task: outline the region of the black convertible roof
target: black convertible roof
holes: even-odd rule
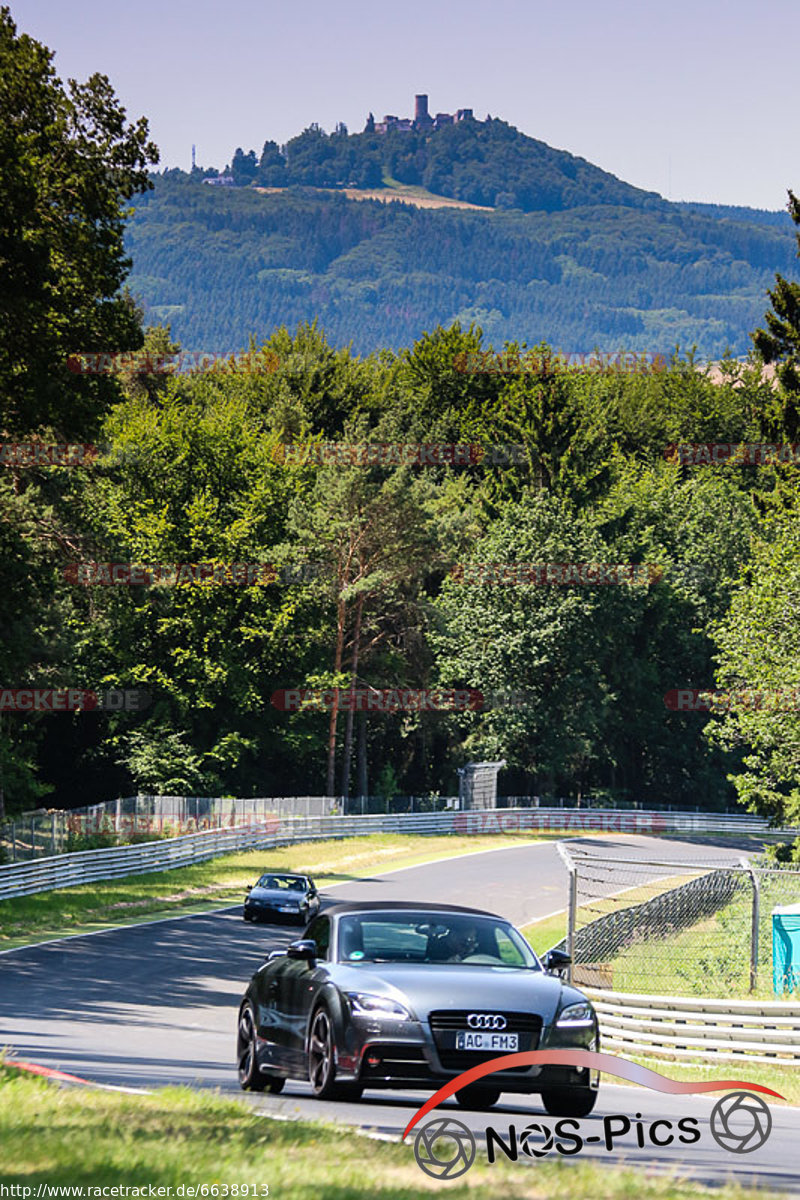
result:
[[[446,905],[433,903],[404,901],[364,901],[360,902],[346,902],[338,903],[324,909],[322,915],[336,916],[347,913],[382,911],[415,912],[434,912],[467,914],[483,917],[493,917],[504,920],[493,913],[483,910],[455,905]]]

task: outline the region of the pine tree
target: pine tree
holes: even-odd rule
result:
[[[785,438],[793,442],[800,437],[800,283],[789,281],[776,273],[776,287],[768,293],[773,307],[765,316],[767,329],[757,329],[752,337],[757,351],[765,363],[775,363],[777,376],[781,387],[775,403],[762,419],[769,438]],[[800,227],[800,200],[789,190],[788,210],[796,226]],[[798,257],[800,257],[800,233],[797,233]]]

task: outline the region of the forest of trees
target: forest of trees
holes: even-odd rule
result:
[[[779,225],[694,212],[678,206],[636,207],[599,203],[586,192],[584,206],[551,213],[431,211],[404,204],[349,200],[342,194],[295,187],[274,194],[202,185],[202,176],[170,171],[154,178],[155,188],[137,198],[125,245],[134,263],[129,284],[152,323],[169,322],[176,338],[187,348],[211,351],[236,351],[254,331],[265,337],[285,323],[290,328],[317,318],[333,345],[350,345],[357,354],[406,347],[435,326],[479,324],[488,340],[544,341],[568,351],[634,348],[670,353],[677,343],[707,358],[746,354],[775,272],[791,270],[795,256],[792,235]]]
[[[585,160],[523,134],[503,120],[487,118],[486,122],[469,118],[437,130],[351,134],[340,124],[329,136],[317,125],[313,125],[281,147],[268,139],[260,155],[236,149],[230,168],[237,185],[339,187],[382,187],[386,178],[423,187],[432,192],[479,205],[526,211],[552,212],[595,204],[662,209],[670,207],[658,194],[633,187]]]
[[[752,365],[727,362],[717,383],[679,354],[657,369],[564,371],[544,343],[526,348],[465,321],[433,326],[406,349],[353,354],[319,325],[292,322],[291,283],[268,325],[252,319],[253,337],[219,347],[249,352],[223,369],[169,373],[157,361],[179,349],[168,323],[149,325],[123,290],[122,212],[157,156],[144,124],[128,125],[102,75],[67,95],[54,76],[47,52],[17,32],[3,8],[0,31],[9,170],[0,223],[6,303],[0,309],[0,429],[3,444],[95,443],[101,454],[71,466],[3,452],[0,468],[1,683],[4,688],[144,688],[152,702],[140,712],[0,712],[0,790],[6,810],[84,804],[135,791],[248,796],[386,790],[453,793],[456,768],[468,759],[506,757],[505,790],[518,794],[591,795],[716,807],[737,797],[779,820],[800,819],[800,705],[768,708],[742,698],[742,688],[800,692],[800,487],[797,463],[683,462],[675,443],[800,442],[800,286],[779,277]],[[179,179],[145,194],[130,236],[141,271],[144,219],[170,203],[192,220],[162,224],[162,237],[209,297],[252,258],[250,231],[271,221],[313,271],[381,236],[389,264],[394,223],[403,221],[420,270],[438,251],[432,227],[400,210],[340,205],[308,238],[314,202],[301,197],[282,210],[238,192],[222,216],[209,190]],[[492,701],[471,711],[349,712],[275,704],[276,692],[352,687],[475,690]],[[227,583],[86,584],[77,574],[81,563],[261,565],[264,577]],[[497,582],[497,571],[516,564],[633,564],[646,569],[633,582]],[[350,462],[334,445],[472,446],[456,463]],[[110,373],[81,373],[67,357],[140,349]],[[710,713],[671,705],[674,690],[726,691],[727,702]],[[484,227],[498,244],[477,242],[471,262],[504,264],[502,237],[513,238],[514,225]],[[564,264],[519,235],[528,270],[559,279]],[[474,373],[466,367],[492,346],[530,369]],[[695,217],[717,232],[719,252],[737,230],[725,221]],[[590,239],[572,249],[598,268],[605,252]],[[760,255],[774,231],[751,227],[749,254]],[[150,267],[172,274],[165,242]],[[773,383],[762,375],[761,360],[778,365]],[[197,259],[201,227],[213,249]],[[59,163],[72,186],[44,167]],[[327,446],[301,456],[285,447]],[[685,243],[691,233],[668,214]],[[481,285],[464,274],[465,293]]]

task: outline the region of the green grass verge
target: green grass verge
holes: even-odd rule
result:
[[[541,955],[561,941],[566,935],[567,914],[566,910],[549,916],[521,927],[521,931],[535,952]]]
[[[729,1060],[706,1064],[685,1064],[674,1061],[652,1057],[644,1057],[625,1054],[624,1056],[672,1078],[682,1080],[703,1080],[724,1078],[737,1079],[760,1084],[781,1093],[787,1103],[796,1106],[800,1105],[800,1071],[797,1066],[786,1064],[751,1064],[744,1060],[733,1061]],[[769,1105],[778,1105],[782,1102],[766,1096]],[[603,1077],[612,1082],[611,1077]]]
[[[165,1089],[144,1097],[64,1089],[0,1065],[0,1182],[31,1188],[34,1196],[38,1185],[158,1187],[177,1189],[181,1185],[225,1188],[246,1183],[268,1188],[274,1200],[306,1200],[313,1196],[334,1200],[407,1200],[442,1189],[451,1197],[479,1196],[484,1200],[524,1197],[530,1200],[629,1200],[682,1200],[712,1196],[720,1200],[764,1200],[772,1194],[724,1187],[711,1190],[675,1178],[651,1177],[633,1167],[538,1161],[534,1167],[503,1162],[488,1167],[481,1155],[465,1177],[448,1185],[427,1178],[415,1163],[412,1146],[371,1140],[349,1129],[313,1122],[276,1122],[258,1115],[244,1102],[182,1089]]]
[[[759,969],[756,988],[751,992],[749,988],[751,901],[749,896],[739,896],[711,916],[704,918],[681,932],[665,938],[639,941],[626,948],[608,964],[614,990],[682,996],[724,996],[732,999],[776,1001],[772,983],[772,943],[771,910],[774,905],[793,901],[797,897],[787,889],[792,881],[767,877],[762,886],[758,946]],[[788,1002],[794,998],[788,994],[782,998]]]
[[[356,838],[298,843],[285,847],[229,854],[187,867],[87,884],[0,901],[0,950],[73,933],[85,933],[101,928],[222,907],[243,901],[245,889],[266,867],[310,873],[321,886],[361,878],[370,873],[478,851],[547,840],[548,834],[532,837],[529,830],[517,833],[484,835],[420,835],[380,834]]]

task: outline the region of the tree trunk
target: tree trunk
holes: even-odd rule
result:
[[[359,729],[357,753],[358,769],[358,788],[360,796],[366,798],[368,794],[368,772],[366,728],[367,730],[366,712],[362,711],[359,715]]]
[[[354,709],[354,700],[357,678],[360,638],[364,599],[364,594],[360,593],[358,597],[355,620],[351,666],[350,700],[346,717],[345,737],[343,754],[341,794],[346,801],[349,796],[349,786],[352,752]]]
[[[333,701],[329,726],[326,796],[331,797],[335,796],[335,763],[336,741],[338,714],[338,686],[334,691]],[[334,668],[337,675],[341,672],[343,656],[344,636],[346,617],[346,605],[340,591],[340,596],[337,609],[337,639],[335,655]]]

